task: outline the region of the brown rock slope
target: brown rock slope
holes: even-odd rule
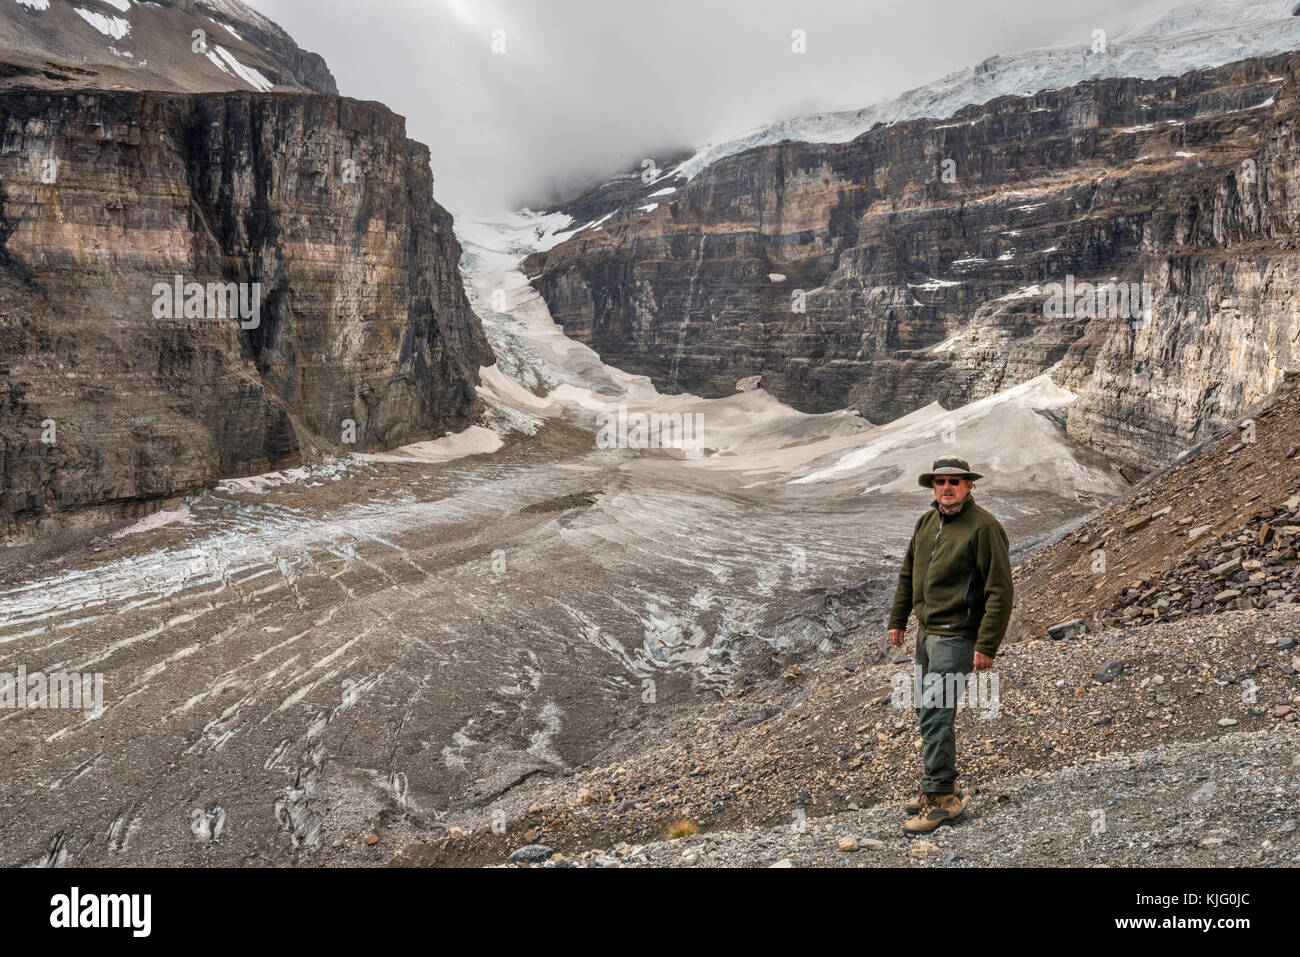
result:
[[[1016,607],[1013,637],[1042,637],[1049,627],[1071,618],[1118,626],[1214,613],[1226,609],[1260,609],[1300,603],[1300,455],[1300,391],[1290,377],[1285,388],[1271,401],[1187,457],[1148,479],[1125,499],[1105,509],[1015,567]]]

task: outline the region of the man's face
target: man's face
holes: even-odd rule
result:
[[[960,503],[973,486],[973,482],[967,479],[950,476],[937,476],[932,481],[936,499],[942,506],[950,506]]]

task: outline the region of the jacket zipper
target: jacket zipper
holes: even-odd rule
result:
[[[935,551],[937,548],[937,543],[944,527],[944,517],[942,512],[939,513],[940,521],[939,528],[932,542],[932,549],[930,559],[927,565],[927,570],[923,585],[922,601],[925,602],[927,598],[928,581],[934,561]]]

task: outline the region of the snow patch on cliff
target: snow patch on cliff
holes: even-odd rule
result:
[[[500,434],[481,426],[474,426],[457,433],[450,433],[440,439],[409,444],[385,453],[355,453],[354,457],[362,461],[402,464],[442,463],[474,455],[486,454],[497,451],[503,444]]]
[[[158,511],[144,517],[132,525],[113,533],[110,537],[117,539],[171,525],[188,524],[194,520],[194,513],[187,508],[182,509]]]
[[[876,429],[869,442],[789,482],[792,486],[852,479],[861,485],[860,494],[912,492],[917,486],[917,460],[947,453],[966,456],[986,476],[977,483],[981,489],[1009,492],[1030,488],[1069,489],[1074,493],[1113,495],[1123,490],[1123,483],[1111,473],[1082,464],[1072,453],[1059,426],[1042,412],[1067,408],[1077,397],[1057,384],[1049,370],[1025,382],[954,410],[947,410],[936,402]],[[1007,441],[1007,436],[1015,436],[1014,444]]]
[[[235,56],[222,46],[217,45],[215,49],[218,56],[229,65],[231,71],[259,92],[269,92],[273,86],[270,80],[258,70],[243,65]]]
[[[129,34],[131,29],[130,23],[123,18],[106,16],[96,12],[77,7],[73,10],[85,21],[101,33],[116,40],[120,40]]]

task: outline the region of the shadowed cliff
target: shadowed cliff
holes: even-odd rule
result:
[[[0,96],[0,434],[4,441],[3,531],[13,536],[60,524],[130,516],[221,479],[297,464],[304,451],[335,444],[353,450],[385,449],[467,427],[477,414],[476,369],[494,361],[461,285],[452,217],[433,200],[428,149],[406,138],[403,120],[378,104],[311,94],[197,94],[15,91]],[[233,283],[260,296],[256,323],[205,309],[199,314],[159,309],[159,284],[172,285],[178,275],[188,284]]]

